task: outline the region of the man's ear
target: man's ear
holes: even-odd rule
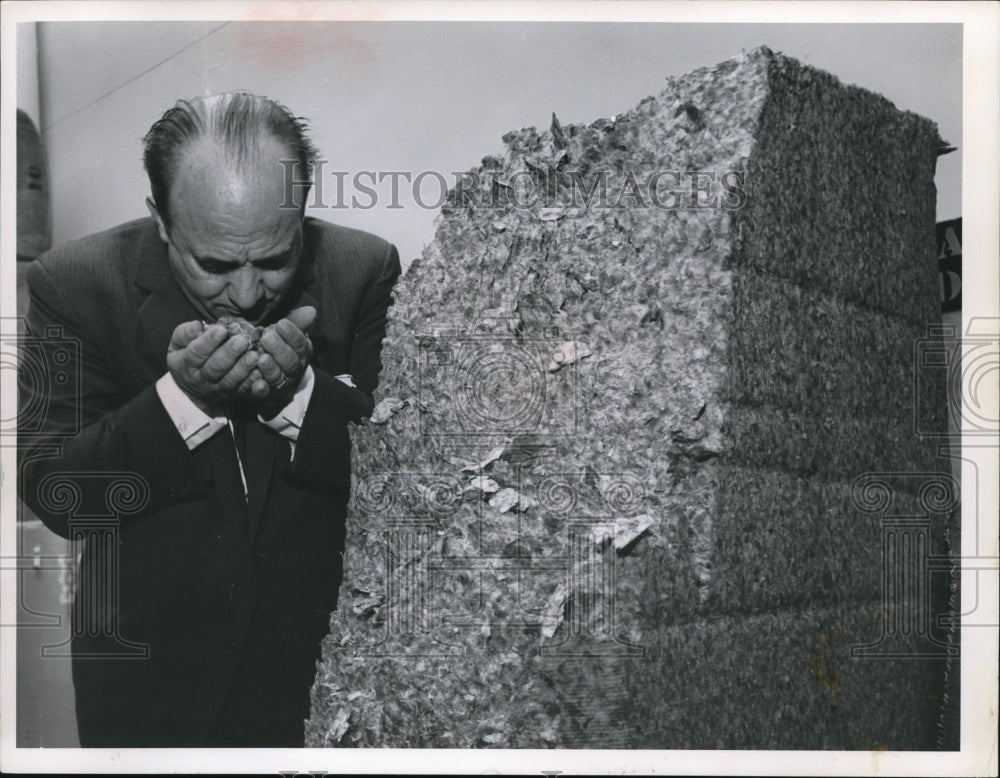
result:
[[[150,214],[156,222],[160,238],[165,243],[169,243],[169,237],[164,223],[152,197],[147,195],[146,204]]]

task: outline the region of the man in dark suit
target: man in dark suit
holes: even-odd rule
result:
[[[306,187],[288,187],[286,161],[295,160],[300,180],[316,159],[302,124],[277,103],[244,92],[180,102],[152,127],[145,140],[145,165],[151,181],[150,217],[54,249],[34,263],[28,276],[30,333],[76,344],[68,381],[41,386],[22,372],[22,409],[31,409],[39,424],[20,435],[20,494],[51,528],[65,537],[87,538],[79,573],[72,636],[73,673],[82,746],[301,746],[318,649],[338,594],[350,471],[348,424],[370,413],[391,290],[400,270],[396,249],[378,237],[303,217]],[[215,322],[226,315],[267,327],[258,343]],[[94,533],[92,519],[111,515],[113,532]]]

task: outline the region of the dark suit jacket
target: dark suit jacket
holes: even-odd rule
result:
[[[38,370],[21,371],[20,494],[51,529],[64,536],[87,537],[74,609],[73,646],[78,719],[83,746],[197,746],[203,744],[234,682],[254,684],[238,693],[244,711],[301,718],[308,714],[308,691],[340,582],[344,516],[350,481],[348,422],[369,413],[380,368],[379,355],[391,289],[400,271],[396,248],[373,235],[306,219],[303,269],[283,311],[309,303],[319,310],[313,335],[315,388],[291,462],[288,442],[259,423],[247,424],[249,498],[244,500],[232,436],[225,430],[190,452],[159,401],[154,384],[166,371],[166,351],[175,326],[199,317],[174,280],[152,219],[141,219],[55,249],[34,263],[29,272],[29,323]],[[350,372],[359,389],[352,389],[332,376]]]

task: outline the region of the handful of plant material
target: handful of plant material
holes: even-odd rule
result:
[[[216,323],[226,327],[230,338],[242,334],[249,340],[249,346],[248,350],[256,350],[263,334],[268,329],[273,328],[273,324],[266,328],[254,325],[241,318],[226,315],[219,318]]]

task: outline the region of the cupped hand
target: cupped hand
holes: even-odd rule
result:
[[[272,407],[279,409],[288,404],[298,387],[312,355],[312,344],[309,337],[316,320],[317,312],[313,306],[305,306],[291,311],[288,316],[265,330],[258,344],[259,356],[255,367],[243,382],[239,391],[258,405]]]
[[[177,326],[172,335],[167,354],[167,367],[179,388],[203,411],[209,412],[216,406],[237,395],[248,378],[256,368],[259,358],[258,352],[248,350],[249,340],[241,334],[230,338],[225,327],[215,324],[206,326],[200,321],[188,321]]]

